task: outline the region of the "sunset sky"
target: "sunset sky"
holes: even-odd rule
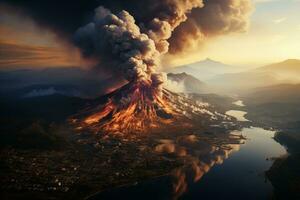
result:
[[[200,45],[192,50],[184,52],[182,56],[166,56],[163,63],[174,66],[197,61],[202,60],[208,57],[215,60],[229,64],[241,66],[257,66],[280,61],[291,58],[300,59],[300,0],[255,0],[253,12],[251,16],[248,31],[244,33],[233,33],[211,39],[204,45]],[[54,33],[47,29],[38,26],[31,18],[11,7],[0,4],[0,67],[25,67],[32,66],[36,67],[55,66],[69,66],[80,65],[81,61],[78,51],[73,47],[58,39]]]
[[[292,58],[300,59],[300,11],[300,0],[256,0],[255,8],[251,17],[249,29],[247,33],[235,33],[230,35],[222,36],[217,39],[214,39],[198,52],[191,55],[186,55],[186,61],[204,59],[207,57],[226,63],[230,64],[246,66],[258,66],[270,63],[277,62],[287,59]]]

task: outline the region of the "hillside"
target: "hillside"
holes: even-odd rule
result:
[[[246,117],[252,121],[262,126],[271,127],[289,132],[299,132],[300,118],[300,84],[281,84],[268,87],[257,88],[252,90],[248,94],[243,97],[243,101],[245,102],[248,113]]]
[[[274,85],[285,84],[298,83],[300,80],[300,60],[292,59],[278,63],[272,64],[254,69],[238,73],[229,73],[221,74],[217,75],[206,82],[217,87],[221,87],[229,91],[232,91],[240,93],[247,93],[249,89],[251,90],[255,88],[268,87]]]
[[[300,101],[300,84],[279,84],[281,85],[277,85],[266,87],[256,88],[247,94],[247,97],[248,101],[251,101],[251,104],[262,104],[271,102],[282,103],[299,103]]]
[[[280,79],[286,79],[296,81],[300,81],[300,76],[299,78],[300,72],[300,60],[294,59],[289,59],[281,62],[268,65],[255,69],[254,71],[261,72],[267,72],[275,74]]]
[[[300,60],[296,59],[290,59],[277,63],[272,64],[257,68],[256,70],[265,71],[271,71],[269,70],[278,71],[284,71],[295,72],[300,73]]]

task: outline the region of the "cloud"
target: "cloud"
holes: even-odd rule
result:
[[[184,81],[176,82],[178,81],[173,81],[169,79],[167,79],[167,80],[164,84],[165,87],[170,90],[174,92],[182,93],[186,92],[186,90],[185,86]]]
[[[287,20],[287,18],[285,17],[281,17],[283,18],[280,18],[272,20],[274,24],[279,24]]]
[[[203,8],[199,8],[193,9],[187,21],[177,28],[174,33],[170,40],[171,47],[171,53],[181,52],[193,44],[197,43],[197,46],[202,43],[206,43],[207,39],[222,35],[225,35],[234,32],[244,32],[247,30],[249,23],[249,17],[253,10],[252,4],[250,0],[205,0]]]
[[[247,30],[249,17],[252,10],[252,0],[184,0],[180,1],[164,0],[91,0],[90,1],[80,0],[70,3],[70,1],[62,0],[58,4],[50,0],[39,1],[35,0],[29,1],[21,0],[13,2],[6,0],[3,1],[12,6],[16,6],[23,12],[34,19],[40,26],[48,28],[55,31],[55,33],[65,38],[70,39],[72,34],[83,24],[85,24],[93,9],[101,5],[111,10],[115,13],[125,10],[132,15],[142,30],[155,42],[157,50],[164,53],[169,50],[174,54],[182,52],[183,50],[200,42],[205,43],[207,38],[227,34],[233,32],[242,32]],[[174,29],[175,33],[170,34]]]
[[[59,49],[51,47],[35,46],[20,44],[3,41],[0,40],[0,68],[24,67],[47,66],[71,66],[77,64],[75,55],[69,55],[69,53]],[[78,53],[77,56],[78,58]]]

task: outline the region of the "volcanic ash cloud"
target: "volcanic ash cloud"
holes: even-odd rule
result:
[[[95,11],[94,21],[79,29],[75,35],[75,43],[81,48],[84,55],[90,57],[99,59],[99,65],[110,68],[115,73],[123,75],[125,79],[130,82],[133,81],[154,82],[158,84],[163,81],[159,81],[163,76],[155,72],[159,62],[159,53],[156,48],[153,40],[148,37],[148,35],[141,33],[140,29],[135,23],[135,19],[126,11],[122,11],[116,15],[112,14],[109,10],[99,6]]]
[[[75,43],[82,51],[85,56],[99,59],[99,67],[107,67],[115,73],[120,74],[129,82],[136,81],[152,84],[152,87],[160,89],[165,77],[161,73],[157,73],[157,68],[159,64],[160,55],[167,53],[169,49],[168,39],[172,36],[172,31],[187,19],[187,14],[194,8],[203,6],[202,1],[190,0],[184,1],[163,1],[162,8],[153,19],[146,23],[141,23],[139,27],[136,23],[134,17],[124,10],[115,15],[109,10],[101,6],[95,10],[94,20],[85,26],[78,29],[75,35]]]

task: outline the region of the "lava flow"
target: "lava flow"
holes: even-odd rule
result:
[[[214,111],[209,111],[211,107],[208,104],[195,101],[188,98],[172,92],[166,89],[161,89],[162,94],[158,93],[157,88],[153,88],[149,82],[132,82],[101,98],[101,100],[94,102],[99,105],[92,105],[73,117],[71,121],[74,123],[78,130],[87,129],[95,133],[116,133],[114,134],[143,133],[153,132],[167,128],[180,126],[183,127],[193,127],[192,122],[197,119],[197,124],[198,126],[205,121],[212,123],[219,119],[226,120],[226,116]],[[104,103],[99,103],[104,100]]]
[[[84,126],[89,126],[95,129],[100,129],[109,132],[129,132],[131,131],[140,132],[149,128],[157,126],[158,116],[162,123],[170,123],[170,119],[171,114],[174,114],[167,103],[155,92],[150,83],[146,82],[137,82],[135,83],[130,83],[118,90],[109,95],[108,101],[104,105],[97,109],[92,108],[92,110],[87,111],[88,116],[83,119],[82,124]]]

